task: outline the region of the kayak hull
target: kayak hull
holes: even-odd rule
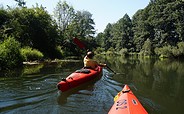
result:
[[[89,73],[84,72],[86,73],[82,72],[74,72],[71,74],[65,79],[61,81],[57,84],[57,88],[63,92],[67,91],[68,90],[76,87],[83,84],[96,78],[96,77],[100,77],[102,72],[102,67],[98,66],[95,70],[91,69],[84,69],[89,71],[87,72]]]
[[[125,85],[122,91],[119,92],[114,99],[115,101],[108,114],[148,114],[148,113],[144,108],[136,97],[133,93],[128,86],[129,85]]]

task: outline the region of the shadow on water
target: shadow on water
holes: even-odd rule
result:
[[[105,69],[103,69],[103,73],[102,77],[99,78],[86,83],[78,87],[65,92],[58,92],[58,97],[57,101],[59,105],[60,105],[62,110],[64,110],[64,112],[72,112],[76,114],[79,113],[94,113],[103,114],[107,113],[109,109],[113,103],[113,98],[116,94],[121,88],[122,87],[118,87],[122,85],[122,84],[115,81],[111,80],[112,75],[110,76],[108,71]]]
[[[26,66],[22,69],[17,69],[14,71],[4,72],[0,72],[0,110],[2,114],[7,113],[32,113],[36,114],[41,113],[66,114],[70,113],[75,114],[82,113],[95,114],[93,113],[102,114],[107,114],[109,110],[113,104],[113,99],[116,94],[121,91],[124,84],[128,84],[133,92],[143,105],[147,111],[151,114],[173,114],[171,113],[179,114],[183,113],[184,102],[182,102],[184,99],[184,69],[184,62],[180,61],[161,60],[151,59],[140,59],[117,57],[119,56],[113,57],[107,56],[105,57],[98,57],[98,61],[99,60],[104,63],[107,63],[111,69],[112,69],[119,74],[114,74],[107,69],[103,69],[103,74],[101,78],[84,84],[67,92],[62,93],[57,90],[56,85],[61,79],[66,77],[74,71],[81,68],[82,64],[82,61],[74,62],[75,61],[69,62],[54,63],[45,65]]]

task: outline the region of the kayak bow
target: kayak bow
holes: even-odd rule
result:
[[[78,70],[69,75],[66,79],[62,79],[62,81],[61,81],[57,84],[57,88],[63,92],[76,87],[80,85],[85,83],[86,82],[93,80],[95,78],[100,76],[102,72],[102,67],[98,66],[95,70],[91,69],[85,69],[87,68],[79,70]]]
[[[114,101],[115,101],[108,114],[148,114],[148,113],[141,104],[133,93],[128,86],[129,85],[125,85],[122,91],[121,91],[115,96]]]

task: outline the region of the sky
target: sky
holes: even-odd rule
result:
[[[131,18],[139,9],[143,9],[148,5],[150,0],[65,0],[70,6],[73,6],[76,11],[87,11],[91,13],[92,15],[92,19],[94,19],[95,24],[95,28],[97,31],[97,33],[102,32],[103,32],[106,27],[108,23],[115,23],[120,19],[127,13],[130,17]],[[46,10],[52,15],[57,3],[60,1],[58,0],[25,0],[26,4],[27,7],[31,7],[36,5],[37,2],[39,6],[40,5],[42,4],[42,6],[46,7]],[[16,6],[16,2],[13,0],[0,0],[0,6],[3,5],[5,9],[7,5],[12,6]],[[63,1],[65,1],[64,0],[60,0]]]

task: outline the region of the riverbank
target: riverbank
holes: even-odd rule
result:
[[[27,61],[23,62],[23,65],[32,65],[45,64],[50,64],[64,62],[78,62],[82,60],[67,59],[62,60],[58,59],[53,59],[55,60],[51,60],[37,61],[39,60],[33,61]]]

